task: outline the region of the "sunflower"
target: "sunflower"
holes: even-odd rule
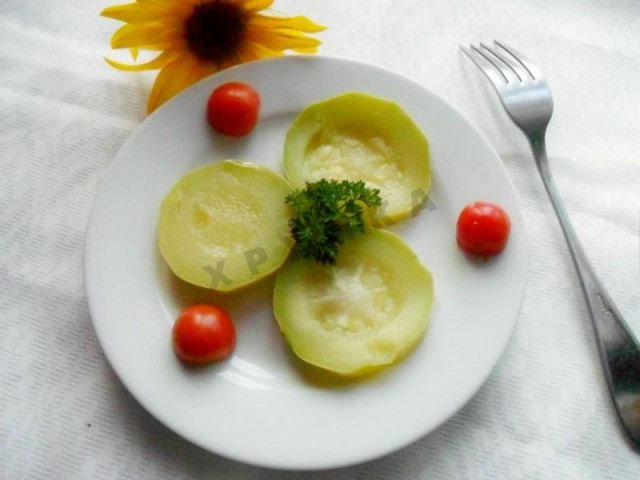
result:
[[[132,3],[108,7],[101,12],[102,16],[125,22],[111,37],[111,47],[115,49],[129,48],[135,62],[140,49],[159,51],[159,55],[149,62],[131,65],[107,59],[108,63],[118,69],[128,71],[160,70],[155,82],[146,108],[150,113],[181,90],[210,74],[236,64],[269,57],[280,56],[287,50],[308,54],[315,53],[320,41],[304,34],[321,31],[325,28],[302,16],[291,17],[269,16],[260,12],[271,6],[274,0],[137,0]]]

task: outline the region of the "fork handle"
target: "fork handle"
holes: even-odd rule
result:
[[[541,178],[561,226],[575,265],[587,303],[598,346],[599,353],[604,370],[610,395],[621,424],[636,447],[640,448],[640,347],[623,318],[592,269],[568,216],[549,168],[544,139],[544,135],[529,140]]]

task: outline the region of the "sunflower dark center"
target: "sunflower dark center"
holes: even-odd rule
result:
[[[184,27],[185,36],[189,50],[202,60],[218,64],[234,56],[242,42],[245,33],[247,20],[244,11],[238,6],[223,0],[209,0],[196,6],[192,14],[186,21]]]

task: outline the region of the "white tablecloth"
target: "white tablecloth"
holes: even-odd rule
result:
[[[530,156],[526,142],[501,109],[488,83],[458,49],[458,44],[501,39],[534,58],[550,80],[556,107],[547,142],[552,168],[585,250],[632,329],[640,336],[640,252],[638,190],[640,182],[640,4],[638,0],[350,0],[276,0],[274,9],[289,14],[304,14],[327,26],[321,53],[372,62],[408,75],[448,100],[480,128],[498,150],[518,190],[527,221],[530,250],[530,272],[521,317],[508,348],[486,385],[461,411],[434,433],[388,457],[331,472],[275,472],[237,463],[199,449],[161,425],[133,399],[118,380],[101,351],[90,320],[83,284],[83,251],[85,230],[95,192],[117,150],[141,122],[152,76],[121,73],[107,66],[102,57],[109,54],[108,40],[117,23],[97,16],[107,0],[2,0],[0,10],[0,479],[373,479],[640,479],[640,457],[625,443],[609,401],[580,287],[565,243]]]

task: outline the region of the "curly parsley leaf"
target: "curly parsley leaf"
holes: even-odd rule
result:
[[[365,208],[375,209],[381,205],[380,190],[367,188],[363,181],[341,181],[324,179],[311,183],[307,182],[304,189],[295,191],[286,196],[285,202],[293,207],[295,214],[288,222],[299,251],[304,258],[318,261],[323,264],[334,264],[341,244],[351,235],[365,232],[365,221],[364,214]]]

